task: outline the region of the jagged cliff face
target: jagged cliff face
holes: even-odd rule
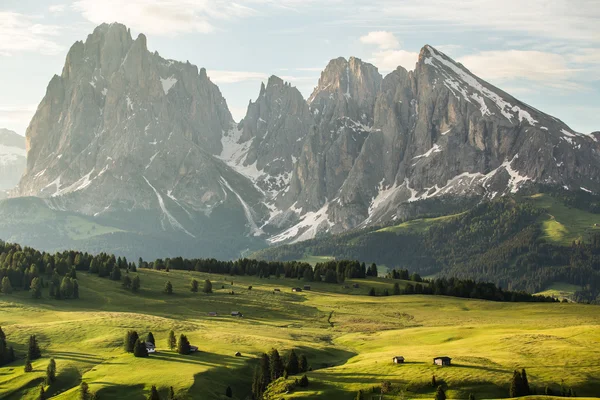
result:
[[[124,25],[113,24],[99,26],[84,42],[76,42],[70,50],[61,76],[54,77],[27,131],[28,161],[27,171],[18,188],[19,194],[44,197],[52,207],[96,215],[117,210],[155,210],[159,213],[162,227],[193,235],[193,227],[188,227],[173,216],[173,209],[208,214],[236,191],[243,192],[246,199],[257,201],[261,194],[250,183],[213,156],[222,152],[222,133],[231,130],[234,123],[219,89],[208,78],[204,69],[199,72],[196,66],[163,59],[156,53],[149,53],[143,34],[133,40]]]
[[[14,194],[42,197],[50,208],[80,213],[93,218],[118,220],[120,231],[156,230],[198,243],[198,255],[212,254],[200,244],[206,241],[239,244],[249,237],[263,244],[309,239],[323,232],[337,233],[359,226],[388,222],[401,216],[407,203],[444,195],[494,197],[517,191],[528,183],[550,183],[600,193],[600,134],[578,135],[560,121],[522,103],[471,74],[468,70],[429,46],[423,48],[414,72],[399,68],[383,78],[374,66],[355,58],[336,58],[327,65],[312,95],[305,101],[298,90],[274,75],[261,87],[256,101],[250,102],[245,119],[236,125],[217,86],[211,82],[204,69],[166,59],[148,51],[143,34],[134,40],[123,24],[101,25],[85,41],[73,44],[61,75],[54,77],[27,131],[28,168]],[[232,245],[231,257],[239,255],[240,246]]]
[[[320,231],[340,232],[357,226],[388,222],[401,216],[403,204],[444,195],[493,197],[517,191],[529,182],[556,184],[573,189],[600,192],[600,148],[597,134],[585,135],[576,133],[562,122],[527,105],[476,77],[463,67],[430,46],[424,46],[414,71],[408,72],[400,67],[380,81],[367,72],[370,66],[344,68],[342,59],[333,60],[324,73],[318,87],[309,100],[320,130],[308,138],[301,157],[292,177],[289,200],[298,208],[299,223],[272,239],[278,241],[303,239],[313,236]],[[352,91],[352,81],[361,82],[356,93]],[[338,122],[342,128],[332,129],[331,120]],[[358,59],[350,59],[349,65],[360,63]],[[356,106],[349,101],[354,95],[357,99]],[[380,82],[379,86],[364,82]]]
[[[6,190],[14,188],[18,183],[25,170],[26,164],[26,159],[25,138],[13,131],[6,129],[0,129],[0,190]]]

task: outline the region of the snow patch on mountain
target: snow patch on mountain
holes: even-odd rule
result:
[[[235,195],[242,206],[246,218],[250,229],[250,233],[254,236],[260,236],[265,233],[259,228],[254,220],[253,214],[251,209],[248,205],[243,199],[238,192],[234,190],[227,180],[221,176],[220,181],[222,185],[223,185],[231,192]]]
[[[153,190],[156,196],[161,210],[163,214],[163,218],[161,219],[161,223],[163,230],[166,230],[164,223],[164,218],[166,218],[170,225],[174,228],[182,231],[191,237],[195,238],[195,236],[184,228],[182,224],[169,212],[166,206],[162,197],[155,187],[151,184],[145,176],[142,177],[146,182]]]
[[[299,217],[301,221],[279,234],[267,239],[269,243],[273,244],[283,242],[290,240],[293,243],[314,238],[318,233],[328,231],[334,224],[330,221],[328,216],[329,202],[326,202],[322,208],[314,212],[308,212]],[[294,210],[294,205],[289,209]]]

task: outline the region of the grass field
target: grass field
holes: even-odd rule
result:
[[[538,295],[555,297],[561,299],[567,298],[568,300],[576,291],[581,290],[580,286],[564,283],[557,282],[551,285],[541,292],[537,293]]]
[[[81,300],[56,301],[48,299],[32,300],[26,291],[0,296],[0,322],[9,342],[22,357],[29,334],[36,334],[42,346],[43,358],[34,362],[34,373],[24,373],[22,359],[0,369],[0,399],[35,399],[50,357],[54,357],[58,367],[58,381],[47,390],[56,399],[78,399],[78,386],[82,379],[103,399],[145,399],[151,385],[157,385],[164,399],[169,387],[173,385],[178,399],[222,399],[227,386],[232,386],[234,399],[245,399],[250,393],[252,372],[258,355],[274,347],[285,353],[291,349],[306,355],[312,368],[309,387],[278,395],[276,399],[353,399],[358,389],[368,390],[386,380],[392,381],[394,392],[385,399],[432,398],[434,390],[430,384],[433,375],[448,386],[448,399],[466,399],[471,392],[479,399],[508,398],[508,384],[514,368],[527,368],[530,384],[541,391],[546,385],[565,383],[583,397],[600,394],[600,307],[575,304],[514,304],[431,296],[405,296],[371,297],[365,295],[371,286],[380,291],[392,288],[392,282],[382,279],[348,281],[361,285],[357,289],[322,283],[311,283],[312,290],[292,294],[291,288],[304,283],[288,279],[221,276],[179,271],[164,272],[144,271],[140,273],[143,288],[137,295],[126,291],[116,282],[79,272]],[[157,341],[158,353],[144,360],[122,351],[123,336],[131,328],[144,335],[151,330]],[[165,349],[169,329],[185,334],[201,350],[193,355],[182,356]],[[191,293],[188,288],[191,277],[212,280],[214,294]],[[432,358],[441,355],[453,357],[453,367],[432,366]],[[167,279],[173,283],[175,293],[170,296],[161,292]],[[406,356],[407,364],[397,366],[390,361],[396,355]],[[231,311],[242,311],[244,318],[229,317]],[[209,311],[216,311],[220,316],[208,317]],[[233,356],[239,350],[243,357]]]
[[[546,210],[547,214],[543,216],[542,227],[544,234],[542,238],[555,243],[565,245],[570,245],[575,240],[582,240],[587,239],[587,233],[600,232],[600,214],[594,214],[579,209],[567,207],[554,197],[543,194],[537,194],[530,197],[536,206],[540,207]]]
[[[423,233],[427,231],[433,224],[449,220],[458,216],[462,214],[455,214],[453,215],[449,215],[433,218],[424,218],[411,220],[400,224],[383,228],[376,231],[377,232],[390,232],[397,233],[406,231],[416,233]]]

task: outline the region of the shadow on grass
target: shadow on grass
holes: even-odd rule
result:
[[[93,386],[102,385],[102,387],[98,389],[92,388],[96,393],[97,397],[101,399],[116,399],[139,400],[143,400],[147,398],[148,394],[144,384],[130,385],[117,385],[110,382],[96,381]],[[166,398],[166,391],[162,394],[161,398]]]

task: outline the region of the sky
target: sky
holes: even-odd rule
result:
[[[400,65],[412,71],[421,47],[428,43],[460,62],[477,75],[532,106],[564,121],[574,130],[585,134],[600,129],[600,0],[327,0],[82,0],[68,1],[0,0],[0,126],[24,134],[52,76],[61,72],[68,49],[76,40],[84,40],[100,22],[120,22],[131,28],[134,39],[140,32],[148,36],[148,48],[166,58],[185,61],[207,69],[209,76],[220,88],[236,121],[243,118],[249,101],[258,96],[261,81],[276,75],[296,86],[306,98],[310,95],[328,61],[334,58],[355,56],[374,64],[383,75]]]

